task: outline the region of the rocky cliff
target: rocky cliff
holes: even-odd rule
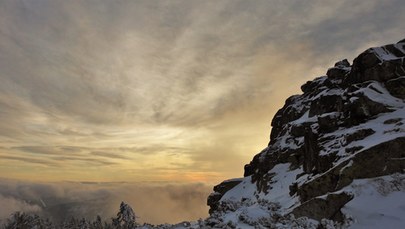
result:
[[[368,49],[355,58],[352,65],[346,60],[339,61],[322,76],[308,82],[301,87],[303,94],[289,97],[273,119],[269,145],[244,167],[244,178],[225,181],[214,187],[214,192],[207,198],[211,216],[207,221],[209,225],[217,227],[266,228],[296,228],[351,227],[380,228],[379,225],[391,225],[393,229],[405,224],[405,59],[405,39],[397,43]]]

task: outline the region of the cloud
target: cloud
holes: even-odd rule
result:
[[[2,207],[0,211],[0,220],[3,220],[15,211],[19,211],[32,212],[51,219],[55,222],[60,222],[71,217],[94,219],[98,215],[102,216],[104,220],[108,220],[118,212],[120,202],[124,201],[132,206],[138,216],[140,222],[145,222],[157,224],[162,223],[174,223],[186,220],[195,220],[206,217],[208,213],[208,209],[205,203],[211,188],[201,183],[189,184],[141,183],[120,183],[112,182],[108,183],[74,182],[38,183],[1,179],[0,186],[0,203]]]
[[[109,158],[116,158],[123,159],[127,159],[129,158],[118,154],[106,152],[100,151],[94,151],[90,153],[92,154],[92,155],[104,157]]]
[[[311,26],[311,30],[302,38],[313,40],[316,45],[313,51],[318,55],[324,55],[326,53],[332,56],[338,56],[341,58],[348,58],[352,59],[358,54],[371,46],[379,46],[388,43],[394,43],[400,40],[403,35],[399,31],[405,28],[402,22],[404,16],[401,13],[401,2],[398,0],[389,0],[387,1],[379,1],[357,2],[353,4],[351,1],[341,1],[332,3],[334,7],[330,7],[330,2],[326,1],[317,1],[317,7],[312,7],[310,14],[319,15],[316,11],[321,11],[323,16],[317,20],[315,26]]]
[[[399,0],[356,2],[315,0],[303,2],[293,0],[281,1],[178,1],[162,2],[140,1],[94,1],[82,2],[41,0],[37,1],[4,1],[0,3],[0,144],[0,173],[8,177],[50,180],[65,180],[108,181],[116,178],[132,180],[199,179],[217,182],[230,176],[241,176],[244,164],[267,143],[271,117],[290,94],[299,93],[299,86],[306,81],[324,73],[330,65],[343,58],[353,59],[364,47],[397,41],[403,37],[404,6]]]
[[[11,216],[11,214],[20,211],[20,212],[35,213],[41,211],[41,207],[37,205],[28,204],[27,202],[9,197],[5,197],[1,195],[0,196],[0,202],[2,207],[0,209],[0,222],[5,219]]]
[[[44,165],[47,166],[56,166],[58,165],[52,162],[52,161],[35,158],[34,157],[16,156],[0,155],[0,159],[1,158],[4,160],[19,161],[27,163]]]

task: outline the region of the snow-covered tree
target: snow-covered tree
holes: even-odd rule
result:
[[[5,229],[53,229],[54,227],[51,222],[47,219],[45,220],[41,219],[38,215],[33,214],[29,214],[21,212],[17,212],[13,213],[4,226]]]
[[[103,229],[103,223],[100,216],[98,215],[97,214],[96,220],[92,223],[92,227],[90,228],[97,229]]]
[[[136,221],[136,216],[132,208],[127,204],[123,202],[121,202],[119,212],[117,213],[117,217],[112,219],[113,221],[113,226],[120,229],[130,229],[135,228],[137,224]]]
[[[79,229],[90,229],[90,223],[84,218],[83,218],[79,221],[78,228]]]

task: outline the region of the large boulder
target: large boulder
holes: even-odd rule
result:
[[[315,198],[311,200],[304,203],[298,207],[291,212],[297,217],[303,217],[303,216],[312,218],[318,220],[327,219],[331,219],[337,221],[343,221],[344,217],[341,211],[342,207],[351,200],[353,199],[353,196],[347,193],[343,192],[338,194],[330,194],[325,198]]]
[[[372,80],[383,82],[405,75],[405,63],[404,59],[405,55],[405,43],[403,40],[396,44],[392,44],[380,47],[372,48],[368,49],[354,59],[352,69],[346,80],[349,83],[357,83],[364,82]]]
[[[385,85],[386,89],[390,92],[390,94],[398,98],[405,99],[405,74],[404,76],[389,80],[386,83],[385,81]]]
[[[335,63],[334,67],[333,67],[329,69],[328,70],[326,74],[328,78],[333,80],[344,79],[351,69],[350,64],[347,59],[345,59],[336,63]]]

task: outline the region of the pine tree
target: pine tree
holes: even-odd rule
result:
[[[98,214],[96,218],[96,219],[92,224],[92,228],[95,229],[103,229],[103,224],[100,216]]]
[[[78,223],[77,219],[73,218],[75,217],[71,217],[67,220],[65,220],[61,226],[61,229],[67,229],[76,228],[78,227]]]
[[[135,228],[137,224],[135,220],[136,220],[136,216],[132,208],[127,204],[123,202],[121,202],[119,211],[117,214],[117,218],[113,218],[112,220],[113,222],[113,226],[120,229],[130,229]]]
[[[4,226],[4,229],[53,229],[54,227],[50,221],[48,219],[44,221],[37,215],[33,215],[21,212],[17,212],[13,213]]]
[[[79,223],[78,226],[79,229],[90,229],[90,225],[88,221],[84,218],[82,218]]]

